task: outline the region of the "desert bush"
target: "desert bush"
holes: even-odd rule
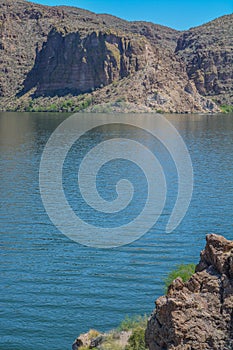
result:
[[[223,113],[233,113],[233,106],[232,105],[228,105],[224,104],[225,105],[221,105],[220,108]]]
[[[148,316],[146,314],[143,316],[135,316],[131,317],[127,316],[126,317],[121,323],[118,328],[118,331],[127,331],[135,329],[139,327],[142,328],[146,328]]]
[[[128,344],[125,349],[126,350],[146,350],[145,339],[145,328],[139,326],[133,330],[132,334],[129,339]]]
[[[177,278],[179,277],[182,278],[183,282],[185,282],[189,280],[191,276],[195,273],[195,264],[191,263],[192,264],[182,264],[178,265],[176,269],[170,272],[165,280],[165,285],[166,291],[167,293],[168,288],[173,281]]]

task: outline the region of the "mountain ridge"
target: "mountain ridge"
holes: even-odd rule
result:
[[[232,15],[226,15],[205,24],[186,31],[178,31],[168,27],[141,21],[127,21],[111,15],[93,13],[89,11],[67,6],[57,6],[53,7],[37,4],[22,0],[12,1],[0,0],[0,49],[1,53],[0,70],[0,110],[60,110],[77,111],[86,107],[90,110],[100,110],[98,106],[113,108],[136,110],[190,113],[194,112],[218,112],[221,104],[232,105],[233,56],[232,51]]]

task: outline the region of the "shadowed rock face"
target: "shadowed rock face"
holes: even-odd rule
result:
[[[34,67],[28,75],[24,83],[22,95],[36,86],[35,96],[55,96],[53,95],[63,96],[69,93],[74,94],[79,94],[93,91],[98,88],[108,85],[115,81],[134,73],[146,65],[147,49],[144,41],[126,37],[120,37],[116,35],[99,32],[94,32],[81,39],[79,32],[70,33],[66,35],[54,29],[49,33],[47,42],[44,44],[42,50],[37,54]]]
[[[205,248],[202,252],[200,262],[196,268],[196,272],[186,284],[179,277],[174,281],[169,288],[167,295],[159,298],[156,302],[156,308],[149,320],[146,332],[146,342],[150,350],[228,350],[233,349],[233,241],[229,241],[222,237],[212,234],[207,236],[207,243]]]

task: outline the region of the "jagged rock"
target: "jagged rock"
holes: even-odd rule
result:
[[[201,255],[200,261],[196,268],[196,272],[186,284],[179,278],[174,281],[169,288],[167,295],[159,298],[156,302],[156,308],[148,322],[146,333],[146,342],[150,350],[233,350],[233,242],[217,235],[212,234],[207,236],[207,244]]]
[[[75,340],[72,345],[72,350],[77,350],[84,345],[82,341],[80,341],[82,340],[78,338],[76,339]]]
[[[72,350],[77,350],[81,347],[87,347],[91,349],[96,347],[101,344],[104,340],[106,336],[107,335],[98,332],[98,331],[92,329],[88,332],[83,334],[80,334],[78,338],[76,338],[72,345]]]
[[[100,349],[104,348],[110,349],[111,347],[119,349],[124,349],[128,343],[129,339],[132,334],[132,330],[126,331],[119,331],[115,330],[108,333],[99,333],[96,331],[90,330],[90,331],[84,334],[82,334],[77,338],[76,339],[72,345],[72,350],[77,350],[82,347],[88,348],[91,349]],[[97,332],[99,334],[96,336]]]
[[[99,336],[93,339],[91,339],[89,347],[91,349],[98,347],[101,343],[102,344],[105,338],[105,336],[103,335],[99,335]]]

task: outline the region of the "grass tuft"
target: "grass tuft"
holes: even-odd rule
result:
[[[147,325],[147,321],[148,317],[146,314],[143,316],[134,316],[132,317],[126,316],[126,318],[122,321],[117,330],[120,331],[127,331],[137,329],[138,327],[143,328],[145,329]]]
[[[196,265],[192,263],[193,264],[184,264],[178,265],[176,269],[170,272],[165,280],[165,285],[166,291],[167,293],[168,288],[173,281],[177,278],[179,277],[182,278],[183,282],[187,282],[190,278],[195,272],[195,269]]]
[[[220,108],[223,114],[224,113],[233,113],[233,105],[229,105],[223,104],[225,105],[221,105]]]

